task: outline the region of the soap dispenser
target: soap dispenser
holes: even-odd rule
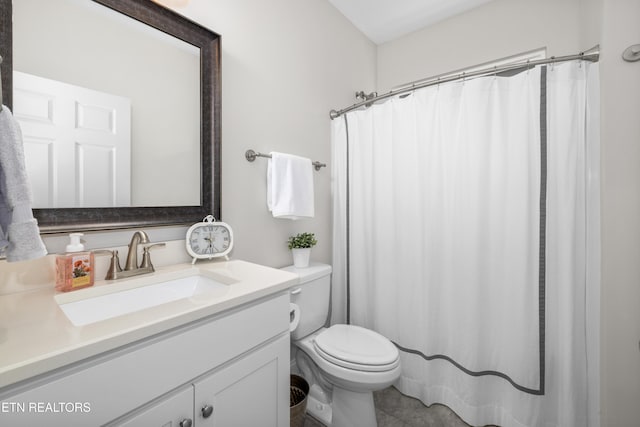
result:
[[[88,287],[94,285],[94,254],[86,250],[80,239],[84,235],[81,233],[73,233],[69,235],[70,241],[66,248],[66,253],[57,255],[56,260],[56,290],[64,292],[75,290]]]

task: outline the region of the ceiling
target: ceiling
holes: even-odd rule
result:
[[[486,3],[492,0],[328,0],[361,31],[376,44],[381,44],[392,40],[414,31],[421,29]]]

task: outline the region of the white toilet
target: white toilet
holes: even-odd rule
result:
[[[331,265],[312,263],[308,268],[300,269],[290,266],[283,269],[300,275],[300,283],[290,289],[292,307],[295,307],[291,335],[292,343],[297,347],[296,362],[302,374],[312,386],[307,407],[308,412],[330,427],[377,427],[372,392],[387,387],[397,380],[400,374],[399,351],[387,338],[373,331],[353,325],[335,325],[325,328],[329,312]]]

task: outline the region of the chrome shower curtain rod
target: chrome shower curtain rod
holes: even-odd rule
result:
[[[487,75],[491,75],[523,68],[534,67],[538,65],[551,64],[574,60],[584,60],[594,62],[599,61],[599,45],[597,45],[586,51],[577,54],[531,61],[521,62],[487,68],[466,73],[464,72],[444,77],[433,77],[425,79],[423,82],[414,84],[400,89],[392,90],[384,94],[363,101],[337,111],[332,109],[329,116],[332,120],[346,113],[364,106],[402,94],[430,86],[457,80]]]

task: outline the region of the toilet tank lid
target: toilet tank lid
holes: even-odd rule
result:
[[[311,262],[307,268],[297,268],[293,265],[282,268],[282,270],[288,271],[299,275],[300,279],[300,283],[304,283],[323,277],[328,276],[332,271],[332,266],[325,264]]]

